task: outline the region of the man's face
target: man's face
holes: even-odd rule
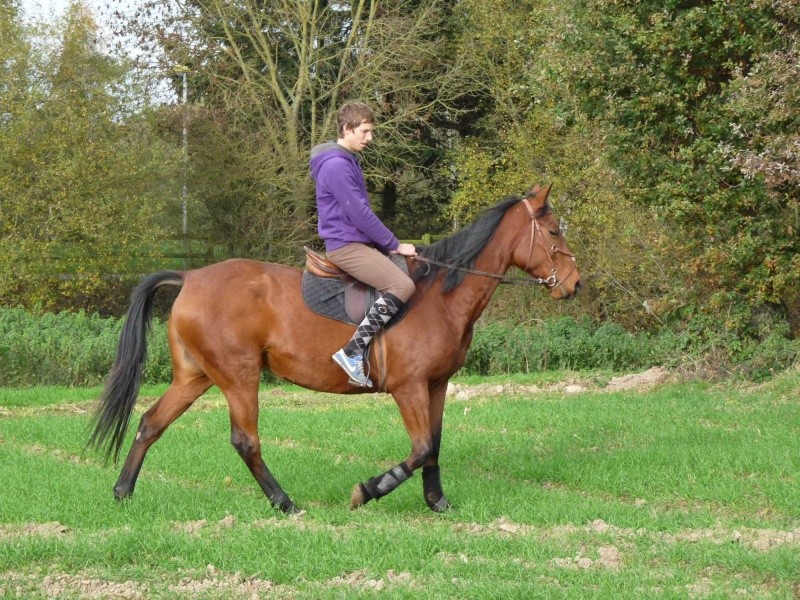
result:
[[[344,128],[344,133],[340,143],[353,152],[360,152],[372,141],[372,133],[374,126],[372,123],[363,122],[357,127],[353,129],[346,126]]]

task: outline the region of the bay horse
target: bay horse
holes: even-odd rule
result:
[[[155,404],[144,413],[114,489],[117,500],[131,495],[148,449],[193,402],[215,383],[228,401],[232,443],[273,506],[289,514],[298,510],[268,469],[262,457],[258,428],[258,391],[262,370],[267,368],[283,379],[312,390],[348,394],[371,391],[349,385],[347,376],[330,358],[350,338],[354,326],[312,313],[301,299],[301,268],[243,259],[233,259],[194,270],[159,272],[146,277],[133,292],[114,363],[99,403],[88,445],[104,451],[116,464],[138,393],[146,351],[146,339],[155,293],[164,284],[181,287],[170,311],[168,335],[173,371],[173,382]],[[443,412],[448,381],[464,363],[473,334],[473,327],[512,264],[528,274],[522,281],[546,283],[553,298],[566,300],[581,288],[576,263],[547,200],[550,188],[535,187],[524,196],[504,199],[464,229],[420,250],[418,257],[407,259],[417,288],[405,318],[385,333],[385,359],[378,363],[373,355],[369,361],[373,374],[383,366],[383,390],[394,397],[411,442],[411,454],[393,468],[353,488],[350,505],[353,509],[390,493],[421,467],[424,500],[430,509],[438,513],[450,507],[442,488],[439,465]]]

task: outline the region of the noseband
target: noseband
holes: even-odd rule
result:
[[[576,263],[574,254],[560,249],[553,245],[548,249],[537,218],[534,211],[527,197],[522,199],[531,220],[531,230],[529,250],[525,271],[529,269],[533,254],[536,232],[540,233],[539,238],[551,264],[551,274],[548,278],[516,277],[506,277],[506,275],[467,268],[433,260],[417,255],[410,257],[417,261],[468,273],[500,280],[500,284],[535,285],[544,285],[552,289],[562,285],[575,269]],[[573,258],[573,267],[568,274],[559,281],[557,277],[557,270],[553,257],[557,252]]]

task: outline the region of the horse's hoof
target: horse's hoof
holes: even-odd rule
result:
[[[274,508],[278,509],[287,514],[295,514],[300,511],[285,493],[281,492],[272,497],[269,497],[270,502]]]
[[[350,509],[353,510],[361,506],[367,502],[362,485],[359,483],[354,486],[351,494]]]
[[[114,496],[115,500],[120,501],[130,498],[132,494],[132,490],[124,488],[118,487],[114,487]]]
[[[438,501],[434,503],[426,499],[427,504],[432,511],[438,513],[443,513],[448,511],[452,509],[452,507],[449,503],[443,494]]]
[[[294,503],[290,502],[286,505],[281,505],[280,508],[284,514],[288,515],[297,516],[305,513],[306,511],[299,509]]]

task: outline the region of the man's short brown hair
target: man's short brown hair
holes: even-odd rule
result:
[[[344,135],[344,131],[345,127],[355,129],[363,123],[375,124],[375,115],[371,108],[362,102],[352,101],[344,104],[338,111],[338,132],[340,137]]]

